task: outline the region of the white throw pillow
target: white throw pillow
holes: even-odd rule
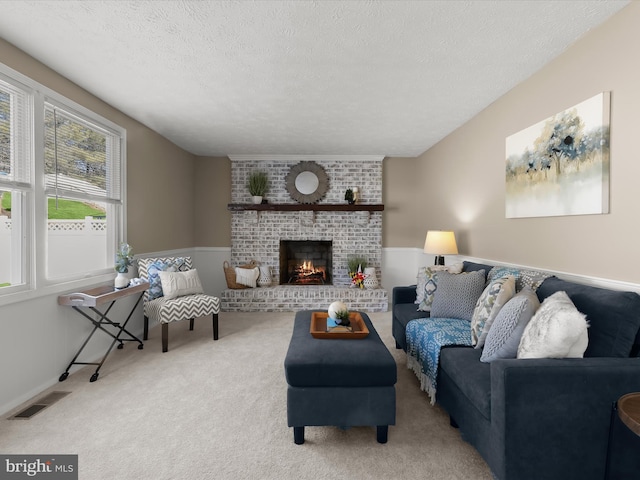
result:
[[[588,323],[585,315],[578,311],[573,303],[564,291],[558,291],[545,299],[531,320],[526,326],[517,351],[517,358],[582,358],[588,345]]]
[[[165,299],[173,299],[182,296],[203,293],[203,289],[196,269],[192,269],[184,272],[177,272],[159,271],[158,274],[160,278]]]
[[[237,267],[235,268],[236,278],[236,283],[250,287],[256,288],[257,284],[257,280],[260,274],[259,272],[259,268],[257,267],[250,269]]]

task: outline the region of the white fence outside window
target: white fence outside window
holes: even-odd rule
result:
[[[83,220],[48,220],[48,231],[49,253],[50,257],[48,261],[49,274],[56,277],[68,275],[84,271],[90,271],[100,269],[109,264],[106,260],[107,223],[105,219],[87,217]],[[0,216],[0,284],[9,282],[11,264],[10,259],[5,257],[11,250],[11,219],[6,216]]]

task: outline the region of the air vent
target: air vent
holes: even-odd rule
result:
[[[36,414],[55,403],[72,392],[58,391],[54,391],[41,398],[13,416],[9,417],[9,419],[22,419],[24,420],[32,418]]]

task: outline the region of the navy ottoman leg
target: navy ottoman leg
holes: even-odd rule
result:
[[[386,426],[377,426],[377,439],[378,443],[383,443],[381,444],[387,443],[388,437],[388,425],[384,425]]]
[[[304,444],[304,426],[300,427],[293,427],[294,429],[294,443],[298,445]]]

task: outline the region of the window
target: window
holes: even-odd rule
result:
[[[0,77],[0,290],[24,285],[28,282],[26,263],[26,232],[28,208],[28,202],[32,197],[31,178],[32,150],[30,145],[31,141],[30,111],[32,107],[29,92]]]
[[[52,104],[45,103],[44,126],[45,130],[44,169],[48,224],[47,233],[47,277],[53,278],[113,267],[113,250],[108,247],[114,244],[112,222],[118,222],[121,200],[120,175],[120,139],[118,135]]]
[[[0,302],[5,294],[25,290],[37,290],[64,282],[112,272],[117,245],[124,239],[124,200],[125,130],[39,84],[0,64]]]

